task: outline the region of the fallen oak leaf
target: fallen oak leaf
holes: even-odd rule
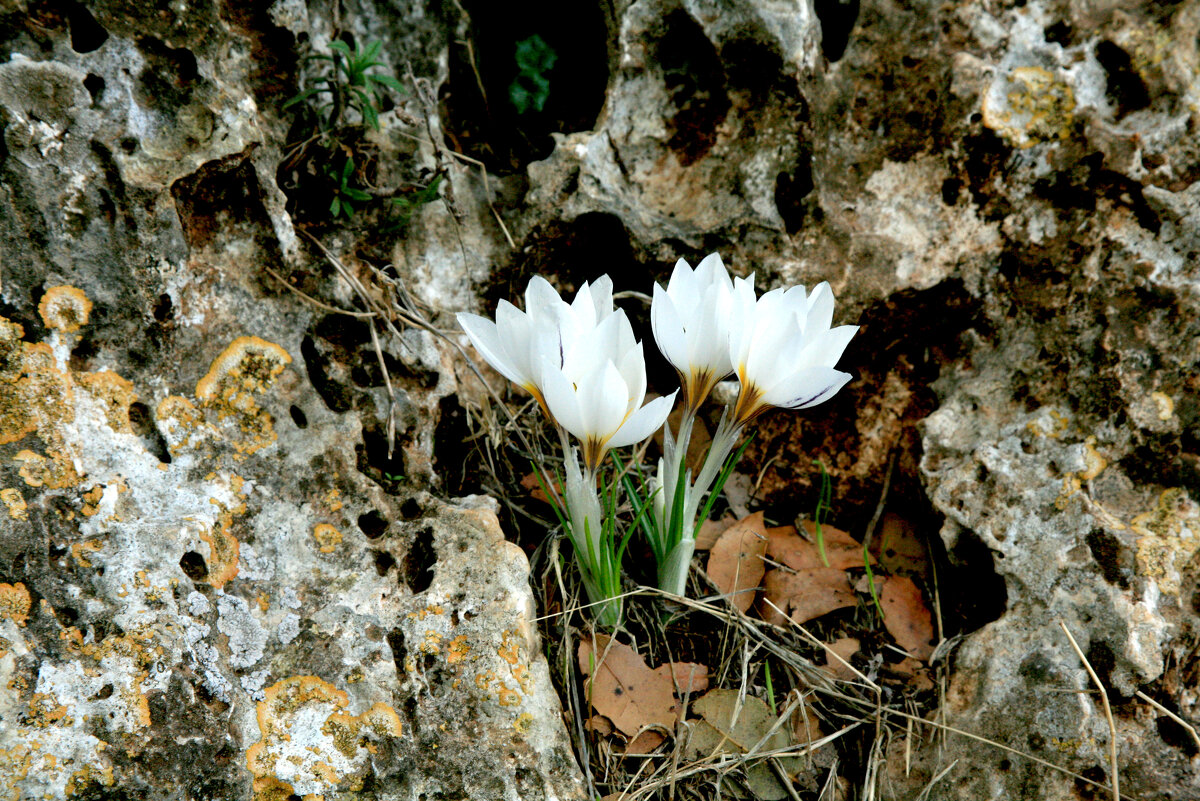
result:
[[[669,663],[650,670],[640,655],[630,647],[603,635],[596,635],[594,641],[581,641],[578,653],[580,671],[588,678],[586,689],[593,709],[610,720],[617,730],[632,738],[637,737],[647,726],[660,726],[669,731],[673,730],[679,711],[675,688],[681,693],[700,692],[707,688],[707,666],[691,663]]]
[[[730,602],[744,613],[753,603],[755,594],[766,568],[763,558],[768,544],[762,512],[757,512],[731,525],[720,537],[712,547],[706,569],[709,576],[721,593],[729,597]]]
[[[924,661],[932,655],[934,647],[931,643],[934,633],[931,613],[923,598],[920,589],[909,577],[890,576],[883,580],[879,600],[883,610],[885,626],[900,647],[916,659]]]
[[[846,663],[850,663],[851,657],[859,651],[861,644],[858,639],[846,637],[838,639],[828,645],[828,650],[825,656],[827,669],[838,679],[849,680],[857,677],[855,672],[836,657],[840,657]]]
[[[767,737],[778,719],[763,700],[748,695],[739,700],[738,690],[714,689],[692,703],[692,710],[702,718],[688,721],[693,731],[686,750],[690,759],[702,758],[713,753],[746,753],[766,738],[757,752],[767,752],[787,748],[792,744],[787,723],[778,727]],[[751,763],[746,769],[748,785],[755,796],[766,801],[776,801],[787,797],[788,793],[765,761]],[[796,757],[780,757],[776,759],[788,776],[794,776],[803,766],[802,760]]]
[[[846,569],[864,567],[862,544],[857,542],[846,532],[826,524],[821,526],[821,533],[828,564],[822,561],[817,543],[816,526],[812,521],[804,521],[803,526],[809,538],[800,537],[795,526],[776,527],[767,530],[768,543],[766,553],[768,557],[795,570],[814,568]]]
[[[891,512],[887,512],[880,518],[878,533],[870,549],[886,572],[892,575],[902,575],[925,578],[929,573],[929,558],[925,542],[913,523]]]
[[[731,517],[726,517],[719,520],[706,520],[702,522],[695,539],[695,550],[709,550],[726,530],[738,521]]]
[[[766,621],[775,625],[784,625],[786,621],[781,611],[797,623],[801,624],[840,608],[857,606],[857,597],[850,585],[845,571],[837,568],[812,568],[793,572],[785,569],[774,569],[767,572],[764,578],[764,601],[760,606],[761,617]]]

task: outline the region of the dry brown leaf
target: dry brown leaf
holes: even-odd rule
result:
[[[935,648],[931,643],[934,633],[932,616],[917,586],[909,577],[890,576],[883,580],[879,600],[883,610],[885,627],[900,646],[913,657],[920,660],[927,660]]]
[[[846,637],[836,640],[827,647],[849,664],[853,655],[857,653],[861,645],[859,639]],[[826,652],[826,665],[836,678],[847,680],[855,678],[856,674],[849,668],[832,655]]]
[[[689,746],[692,750],[690,758],[704,757],[711,753],[747,752],[762,740],[776,723],[776,716],[762,700],[752,696],[745,696],[739,705],[739,694],[736,690],[715,689],[693,702],[693,711],[703,719],[688,721],[692,726],[692,736]],[[747,769],[748,785],[755,796],[766,801],[776,801],[787,797],[788,793],[765,762],[752,762]],[[761,752],[786,748],[792,744],[789,738],[788,725],[776,729],[761,747]],[[779,757],[778,762],[789,776],[794,776],[803,766],[803,761],[796,757]]]
[[[857,605],[857,598],[850,586],[847,575],[844,570],[833,568],[815,568],[794,572],[782,569],[768,571],[764,579],[764,602],[760,607],[763,619],[776,625],[784,625],[785,619],[765,601],[768,600],[794,621],[801,624],[837,609]]]
[[[549,503],[549,498],[544,490],[536,472],[530,472],[521,479],[520,483],[521,487],[529,492],[531,497],[545,503]],[[560,482],[555,482],[555,488],[561,498],[562,492],[562,486]]]
[[[642,732],[628,742],[625,748],[625,753],[629,755],[642,755],[651,753],[666,740],[665,736],[656,730],[647,730]]]
[[[695,539],[695,550],[709,550],[724,532],[737,521],[731,517],[726,517],[719,520],[707,520],[703,521]]]
[[[584,727],[586,730],[595,732],[601,736],[608,736],[612,734],[614,730],[612,723],[605,717],[601,715],[593,715],[585,721]]]
[[[889,574],[916,577],[927,577],[929,569],[929,560],[924,540],[914,525],[909,521],[891,512],[884,514],[880,520],[878,534],[871,546],[871,552]]]
[[[579,668],[583,674],[591,677],[586,686],[593,708],[609,719],[618,730],[630,737],[635,737],[647,726],[661,726],[670,731],[674,729],[679,707],[675,694],[677,677],[688,683],[680,688],[681,692],[700,692],[707,688],[707,667],[691,663],[673,663],[650,669],[633,649],[604,635],[596,635],[595,642],[581,641],[578,653]],[[594,662],[595,676],[591,675]]]
[[[919,691],[928,690],[934,688],[934,683],[929,674],[929,668],[924,663],[910,657],[905,657],[902,661],[896,664],[886,666],[888,670],[905,678],[905,683],[910,687]]]
[[[735,523],[726,530],[712,547],[706,569],[713,582],[722,593],[729,596],[731,603],[744,613],[753,603],[756,590],[765,572],[764,556],[767,548],[767,539],[762,512],[757,512]]]
[[[862,545],[854,540],[846,532],[828,525],[822,525],[821,530],[825,551],[829,564],[823,563],[816,541],[816,529],[813,521],[805,521],[803,525],[809,539],[800,536],[794,526],[786,526],[769,529],[767,553],[768,557],[796,570],[812,568],[860,568],[864,566]]]

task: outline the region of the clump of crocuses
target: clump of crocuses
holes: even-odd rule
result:
[[[549,492],[572,546],[597,623],[612,628],[621,621],[621,561],[633,526],[643,529],[657,562],[659,588],[671,594],[684,595],[696,534],[741,452],[737,447],[750,423],[770,407],[804,409],[830,399],[852,376],[833,368],[858,327],[831,327],[834,300],[827,282],[806,293],[804,286],[775,289],[757,297],[752,277],[731,279],[718,254],[703,258],[694,271],[685,260],[679,260],[665,289],[655,284],[651,309],[652,330],[659,349],[679,374],[683,407],[677,431],[665,424],[679,392],[643,404],[647,384],[644,355],[624,311],[613,306],[611,281],[607,275],[581,287],[572,303],[565,302],[544,278],[534,277],[526,292],[525,312],[502,300],[494,321],[472,314],[458,314],[459,322],[480,354],[504,376],[533,395],[559,435],[566,465],[562,496]],[[629,531],[619,531],[616,513],[622,481],[600,481],[610,450],[640,442],[664,427],[664,449],[654,477],[638,482],[629,479],[642,473],[637,465],[623,477],[636,518]],[[697,413],[717,383],[735,373],[740,387],[734,403],[725,408],[699,471],[694,477],[684,463]]]

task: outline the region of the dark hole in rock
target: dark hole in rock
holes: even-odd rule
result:
[[[978,133],[965,137],[963,144],[967,157],[963,165],[967,184],[973,202],[983,210],[985,218],[991,220],[1001,219],[1008,214],[1007,201],[1000,197],[995,188],[997,179],[1002,182],[1007,178],[1012,150],[1002,139],[989,129],[983,128]],[[983,118],[974,114],[971,121],[976,124]],[[996,203],[988,203],[995,196]]]
[[[944,203],[949,206],[956,206],[959,193],[962,187],[962,181],[958,178],[948,178],[943,183],[941,189],[942,198]]]
[[[409,498],[403,502],[400,508],[400,513],[403,519],[407,521],[415,520],[423,516],[424,511],[420,503],[414,498]]]
[[[466,414],[455,395],[451,395],[439,400],[439,418],[434,431],[433,456],[433,465],[435,473],[442,478],[446,492],[456,496],[482,492],[482,478],[480,461],[476,454],[474,444],[468,441],[471,433]]]
[[[1117,108],[1116,115],[1118,119],[1131,112],[1146,108],[1150,103],[1149,92],[1144,82],[1133,66],[1130,55],[1116,44],[1108,40],[1103,40],[1096,46],[1095,53],[1097,60],[1107,73],[1107,83],[1106,96]]]
[[[79,615],[78,610],[68,606],[55,606],[54,611],[55,617],[65,628],[73,625],[77,622]]]
[[[1071,27],[1065,20],[1061,20],[1045,28],[1044,37],[1048,43],[1055,43],[1065,47],[1071,46],[1073,32]]]
[[[198,63],[195,55],[187,48],[173,48],[153,37],[144,37],[138,40],[138,45],[146,64],[138,76],[137,98],[143,106],[174,112],[191,101],[193,89],[199,77]]]
[[[1120,540],[1113,534],[1101,528],[1095,528],[1087,535],[1086,540],[1089,548],[1098,565],[1105,580],[1124,589],[1128,589],[1129,581],[1123,569],[1123,550]]]
[[[405,662],[408,655],[403,632],[397,628],[389,631],[386,637],[387,642],[392,652],[394,663],[400,675],[404,675],[406,671]]]
[[[85,329],[80,339],[72,350],[69,359],[70,368],[77,371],[91,370],[92,361],[99,353],[99,346],[91,330]]]
[[[421,593],[428,589],[432,582],[436,560],[436,555],[433,545],[433,532],[431,527],[425,526],[413,534],[412,540],[403,561],[403,571],[406,581],[413,593]]]
[[[353,396],[350,390],[333,379],[327,366],[328,357],[322,354],[312,335],[306,335],[301,342],[301,352],[309,379],[317,393],[331,411],[342,413],[350,411],[353,407]]]
[[[128,154],[132,154],[137,151],[139,144],[136,138],[132,137],[124,137],[119,142],[121,149]]]
[[[403,456],[403,447],[398,436],[389,454],[389,445],[386,431],[376,422],[372,421],[370,425],[363,425],[363,444],[357,447],[359,471],[375,480],[391,493],[398,492],[405,476],[405,466]]]
[[[88,9],[82,3],[68,1],[64,4],[70,26],[71,42],[71,48],[77,53],[90,53],[98,49],[107,41],[109,34],[97,21]]]
[[[998,763],[998,767],[1001,772],[1006,772],[1010,770],[1012,766],[1012,763],[1009,759],[1005,758]]]
[[[468,42],[451,39],[449,78],[441,93],[449,134],[464,152],[503,172],[520,170],[527,162],[545,158],[554,149],[550,134],[591,130],[604,103],[608,79],[608,31],[602,4],[586,3],[565,4],[551,0],[525,0],[513,6],[487,0],[464,0],[462,4],[471,20]],[[523,71],[518,64],[518,46],[527,66]],[[524,103],[525,113],[519,112],[518,103]]]
[[[112,696],[114,692],[114,688],[112,684],[105,684],[95,696],[96,700],[103,700]]]
[[[685,167],[706,156],[716,141],[719,126],[732,106],[724,86],[726,82],[721,59],[698,23],[685,10],[679,9],[668,14],[663,23],[666,33],[656,45],[656,57],[663,74],[666,88],[675,110],[669,122],[671,134],[667,144]]]
[[[139,401],[135,401],[129,405],[128,414],[129,420],[133,430],[141,439],[144,447],[161,462],[165,464],[170,464],[172,459],[167,442],[154,422],[151,410],[147,405]]]
[[[171,296],[167,293],[162,293],[155,302],[152,312],[154,319],[161,323],[165,323],[173,317],[174,313],[173,302]]]
[[[395,566],[396,562],[395,558],[388,553],[383,551],[376,551],[374,554],[374,564],[376,572],[380,577],[385,576],[391,568]]]
[[[289,414],[297,428],[303,429],[307,428],[308,422],[307,417],[302,409],[296,405],[291,405],[289,408]]]
[[[234,154],[223,159],[207,162],[194,172],[175,181],[171,186],[188,247],[193,250],[206,246],[221,232],[233,229],[252,235],[262,252],[259,257],[276,266],[283,259],[264,204],[262,190],[253,166],[244,154]]]
[[[88,90],[91,97],[93,106],[99,101],[102,95],[106,85],[104,78],[93,73],[89,73],[84,80],[84,87]]]
[[[194,582],[201,582],[205,580],[208,574],[207,565],[202,555],[193,551],[188,551],[180,558],[180,569]]]
[[[296,91],[294,79],[298,57],[294,44],[297,37],[290,31],[276,24],[269,11],[271,3],[262,2],[223,2],[216,5],[219,16],[230,24],[250,45],[249,50],[254,56],[249,62],[249,83],[260,106],[281,103],[280,98],[293,95]]]
[[[1086,653],[1088,661],[1091,665],[1110,696],[1110,700],[1115,704],[1120,697],[1112,686],[1111,679],[1111,674],[1116,665],[1116,659],[1113,650],[1104,640],[1097,639],[1090,643]]]
[[[388,526],[388,522],[381,513],[376,510],[371,510],[359,516],[357,521],[360,529],[368,539],[376,539],[383,535]]]
[[[820,22],[821,30],[821,46],[823,55],[831,63],[835,63],[843,57],[859,13],[860,0],[815,0],[814,9]]]
[[[774,198],[777,209],[784,222],[787,233],[794,234],[801,230],[807,216],[810,203],[806,202],[814,187],[811,165],[811,154],[806,151],[802,151],[792,172],[778,174],[775,186]]]
[[[1081,778],[1075,779],[1075,787],[1078,797],[1084,801],[1096,801],[1102,798],[1108,798],[1110,794],[1101,788],[1107,781],[1107,774],[1103,767],[1096,765],[1080,771]]]
[[[1165,715],[1161,715],[1156,720],[1156,728],[1162,740],[1172,747],[1181,750],[1189,759],[1195,757],[1200,751],[1190,732],[1182,725]],[[1169,708],[1174,704],[1163,704]],[[1163,699],[1159,697],[1160,704]]]

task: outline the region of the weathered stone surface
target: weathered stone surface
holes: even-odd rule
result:
[[[841,405],[786,423],[768,421],[750,452],[759,491],[780,511],[801,508],[814,455],[827,462],[848,524],[871,515],[889,464],[896,464],[889,511],[937,520],[955,573],[941,589],[952,631],[965,636],[951,652],[944,722],[1105,782],[1109,728],[1058,623],[1068,625],[1107,687],[1116,711],[1124,792],[1134,798],[1194,798],[1198,759],[1187,733],[1133,695],[1139,689],[1196,726],[1200,495],[1200,188],[1200,3],[1059,2],[923,4],[778,0],[616,2],[606,14],[608,91],[596,124],[558,132],[548,158],[497,175],[451,153],[446,106],[481,78],[450,66],[453,43],[490,35],[448,4],[400,3],[275,3],[268,9],[194,1],[147,14],[137,4],[0,1],[0,128],[0,727],[0,794],[62,798],[73,794],[220,797],[582,797],[536,638],[523,557],[502,539],[486,502],[436,499],[435,426],[458,388],[449,350],[416,329],[383,340],[395,392],[396,454],[387,454],[389,400],[364,323],[305,304],[260,268],[282,271],[322,301],[350,306],[355,295],[298,233],[286,188],[290,116],[280,108],[337,29],[382,44],[387,68],[418,81],[369,135],[378,195],[444,174],[441,202],[424,205],[394,241],[370,239],[370,221],[316,231],[356,276],[390,257],[395,278],[436,313],[477,305],[479,289],[536,267],[570,283],[607,269],[644,291],[671,261],[719,249],[737,272],[758,271],[760,285],[831,280],[847,320],[865,324],[846,358],[860,377]],[[915,798],[937,776],[930,798],[1101,798],[1104,792],[1016,755],[952,736],[894,744],[880,797]]]
[[[286,135],[278,107],[295,90],[290,36],[264,18],[205,3],[178,5],[158,16],[118,4],[98,4],[12,31],[13,56],[0,67],[0,268],[0,719],[0,797],[151,797],[579,798],[582,790],[538,639],[525,555],[502,537],[490,500],[433,497],[432,448],[440,401],[455,390],[454,372],[433,336],[416,330],[381,337],[396,400],[396,454],[387,455],[389,399],[364,322],[316,308],[283,289],[264,271],[314,264],[296,240],[275,176]],[[435,67],[445,43],[439,21],[424,28],[410,24],[397,56],[425,46]],[[358,17],[366,37],[393,31],[372,7]],[[348,303],[348,290],[322,281],[313,290]]]

